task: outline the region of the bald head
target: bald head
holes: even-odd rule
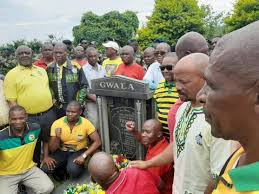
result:
[[[157,132],[161,131],[161,127],[162,127],[161,123],[156,119],[148,119],[150,120],[146,120],[143,125],[146,125],[153,129],[156,133]]]
[[[215,69],[219,72],[223,73],[226,75],[236,76],[241,81],[245,84],[249,84],[253,83],[258,80],[259,70],[259,38],[258,34],[259,30],[259,20],[247,26],[226,35],[219,40],[211,55],[210,60],[211,67]]]
[[[149,47],[145,49],[143,55],[143,57],[145,64],[149,66],[150,65],[155,62],[155,56],[154,52],[155,54],[155,49],[153,47]]]
[[[60,48],[66,51],[67,51],[67,45],[62,42],[57,42],[54,47],[54,50],[58,48]]]
[[[117,177],[115,176],[118,171],[118,169],[115,164],[111,156],[104,152],[99,152],[95,154],[94,154],[90,160],[88,165],[88,169],[91,175],[95,181],[99,184],[105,189],[114,181],[113,179]]]
[[[27,50],[28,51],[32,52],[31,48],[25,45],[22,45],[18,47],[17,48],[15,53],[17,57],[17,54],[21,51]]]
[[[179,58],[180,59],[189,54],[194,53],[201,53],[208,54],[209,52],[208,44],[206,40],[200,33],[194,32],[188,32],[178,39],[176,46],[176,53]]]
[[[132,46],[127,45],[125,46],[121,49],[121,52],[126,51],[131,54],[134,55],[134,50]]]
[[[196,96],[199,91],[203,86],[205,84],[204,75],[205,69],[208,67],[209,63],[209,57],[206,55],[202,53],[193,53],[182,58],[176,65],[174,69],[174,76],[176,84],[176,87],[179,94],[180,99],[183,101],[189,101],[191,102],[193,106],[199,106],[201,105],[199,101],[197,100]]]
[[[193,53],[184,57],[180,60],[179,61],[176,65],[174,69],[174,72],[178,73],[179,72],[189,72],[196,73],[202,77],[204,73],[206,68],[208,67],[209,63],[209,59],[208,55],[201,53]]]

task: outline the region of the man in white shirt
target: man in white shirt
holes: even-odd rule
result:
[[[98,59],[98,52],[95,48],[91,47],[88,47],[86,51],[86,55],[88,60],[88,63],[82,67],[86,78],[91,89],[91,81],[94,79],[102,78],[105,77],[106,73],[105,69],[100,65],[97,63]],[[87,96],[86,105],[86,109],[84,113],[87,118],[92,122],[95,127],[95,128],[99,129],[98,120],[97,108],[96,99],[96,95],[94,94],[88,94]]]

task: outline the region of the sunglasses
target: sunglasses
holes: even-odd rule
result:
[[[154,53],[156,54],[154,55],[158,56],[159,55],[163,56],[168,52],[161,51],[159,51]]]
[[[162,65],[164,66],[160,66],[160,70],[163,71],[166,69],[168,70],[166,71],[172,71],[173,69],[173,65]]]

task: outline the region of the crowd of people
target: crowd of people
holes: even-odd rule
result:
[[[121,48],[116,41],[106,41],[103,45],[107,59],[100,61],[99,52],[93,43],[89,45],[84,40],[69,52],[69,45],[66,41],[53,44],[49,42],[44,43],[41,48],[42,58],[33,62],[33,51],[27,46],[23,45],[18,47],[15,53],[17,65],[0,79],[3,89],[1,93],[9,106],[8,125],[1,126],[0,137],[0,184],[1,192],[15,194],[25,187],[27,193],[50,194],[54,188],[53,179],[79,178],[88,167],[92,180],[96,182],[109,194],[171,194],[233,194],[237,193],[259,194],[259,153],[257,149],[258,136],[259,94],[258,76],[259,72],[259,21],[219,38],[214,38],[211,47],[201,33],[189,32],[180,37],[174,50],[165,42],[158,43],[153,47],[147,47],[141,55],[135,40]],[[96,95],[90,93],[92,79],[117,76],[124,76],[145,82],[153,92],[153,97],[156,104],[156,117],[145,121],[141,130],[137,129],[134,121],[126,121],[125,128],[135,139],[146,147],[145,161],[131,161],[127,169],[119,171],[110,155],[101,150],[101,140],[98,133],[99,125],[97,110]]]

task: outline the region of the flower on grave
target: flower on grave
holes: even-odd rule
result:
[[[126,168],[127,168],[128,164],[129,164],[129,160],[122,155],[112,155],[112,157],[116,165],[120,171]]]
[[[87,194],[105,194],[105,191],[102,190],[101,186],[96,183],[94,183],[90,182],[89,184],[85,184],[79,185],[80,184],[74,185],[70,185],[64,192],[64,194],[78,194],[82,193]]]

